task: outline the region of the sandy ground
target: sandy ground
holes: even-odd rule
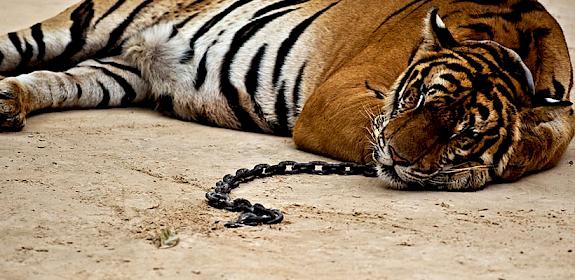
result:
[[[23,132],[0,134],[0,279],[375,279],[575,279],[575,167],[567,163],[575,158],[574,144],[557,168],[508,185],[495,185],[477,193],[401,192],[384,189],[375,179],[307,176],[275,178],[244,186],[234,194],[285,210],[286,220],[282,225],[230,230],[215,222],[228,220],[236,216],[206,207],[203,195],[223,174],[264,162],[273,163],[287,159],[306,161],[322,158],[296,150],[290,139],[224,130],[170,119],[143,108],[53,113],[32,117]],[[0,31],[4,32],[19,28],[51,15],[73,1],[65,0],[3,0],[0,12]],[[544,1],[566,29],[571,42],[575,45],[575,9],[569,0]],[[157,249],[151,240],[161,228],[176,230],[182,241],[172,249]]]

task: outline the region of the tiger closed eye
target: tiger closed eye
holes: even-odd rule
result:
[[[480,136],[479,132],[474,128],[470,127],[466,127],[456,132],[451,135],[450,140],[452,140],[460,136],[469,136],[473,138],[476,138]]]

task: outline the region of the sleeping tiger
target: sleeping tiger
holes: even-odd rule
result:
[[[376,164],[381,179],[392,189],[478,190],[493,181],[513,181],[526,174],[555,166],[575,134],[575,118],[569,96],[572,85],[572,69],[564,36],[559,25],[539,2],[532,0],[220,0],[84,0],[53,18],[0,38],[0,73],[5,77],[0,82],[0,130],[17,131],[24,127],[26,116],[34,112],[58,109],[123,107],[146,104],[179,119],[239,130],[292,136],[298,148],[342,160]]]

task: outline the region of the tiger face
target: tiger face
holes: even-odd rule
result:
[[[453,190],[477,190],[503,174],[521,138],[520,132],[521,122],[517,112],[524,106],[531,106],[534,89],[533,77],[517,53],[493,41],[473,41],[457,42],[437,14],[437,9],[429,12],[424,33],[424,40],[408,68],[398,79],[389,94],[384,113],[373,120],[374,159],[378,167],[379,175],[390,187],[398,189],[415,188]],[[560,103],[562,102],[547,98],[543,102]]]

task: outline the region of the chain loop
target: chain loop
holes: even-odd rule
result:
[[[371,165],[364,165],[353,163],[329,163],[321,161],[314,161],[306,163],[300,163],[292,161],[284,161],[275,165],[259,164],[250,170],[244,168],[237,170],[235,175],[228,174],[224,176],[222,180],[217,182],[214,190],[205,194],[209,206],[219,209],[223,209],[232,212],[242,212],[236,221],[226,223],[225,226],[229,228],[236,228],[244,226],[255,226],[265,224],[275,224],[280,223],[283,219],[283,213],[277,209],[269,209],[258,203],[252,205],[250,201],[240,198],[231,201],[230,195],[231,191],[236,188],[242,183],[246,183],[256,179],[280,175],[312,174],[315,175],[362,175],[368,177],[377,177],[377,171],[375,167]]]

